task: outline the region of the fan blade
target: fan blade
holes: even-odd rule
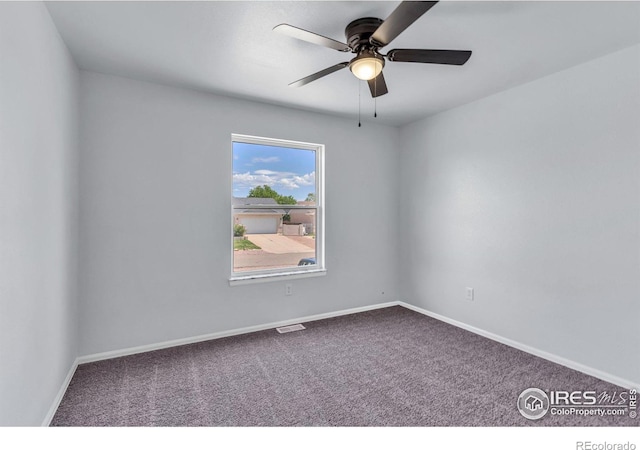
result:
[[[383,47],[387,45],[414,22],[437,3],[437,1],[403,1],[377,29],[369,39],[370,43],[378,47]]]
[[[272,30],[288,36],[314,44],[330,48],[344,52],[352,51],[347,44],[325,37],[309,31],[286,24],[280,24],[273,28]]]
[[[465,64],[470,57],[472,53],[471,51],[445,50],[406,49],[395,49],[388,52],[386,56],[389,61],[402,62],[435,63],[436,64],[461,65]]]
[[[387,86],[382,71],[375,79],[368,80],[368,84],[372,97],[375,98],[387,94],[388,92]]]
[[[350,64],[347,62],[343,62],[325,69],[306,77],[296,81],[289,84],[289,86],[294,87],[300,87],[325,76],[335,72],[348,66]]]

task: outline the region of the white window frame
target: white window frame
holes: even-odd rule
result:
[[[324,244],[325,238],[324,231],[325,227],[324,212],[324,154],[325,146],[320,144],[253,136],[233,133],[231,137],[231,148],[233,153],[233,142],[282,147],[304,150],[310,150],[315,152],[316,206],[302,205],[286,205],[286,209],[300,209],[304,210],[315,209],[316,213],[315,235],[316,247],[316,265],[238,272],[234,270],[233,228],[235,207],[231,201],[233,194],[233,186],[231,190],[232,194],[229,200],[231,204],[230,211],[230,230],[231,272],[229,280],[231,286],[251,283],[286,280],[294,278],[302,278],[326,275]],[[274,209],[273,205],[243,205],[241,209]]]

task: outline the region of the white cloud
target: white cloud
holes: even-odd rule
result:
[[[310,186],[315,185],[315,171],[301,176],[295,175],[291,177],[284,177],[280,178],[279,182],[282,186],[287,187],[291,189],[295,189],[304,186]]]
[[[262,169],[253,172],[237,173],[233,173],[233,183],[239,187],[245,187],[252,188],[258,186],[267,185],[277,190],[278,186],[285,189],[297,189],[303,186],[315,186],[315,171],[304,175],[299,175],[288,172],[278,172]]]
[[[274,171],[263,169],[258,170],[254,171],[255,174],[262,175],[276,175],[279,173]]]
[[[253,187],[265,184],[272,186],[274,182],[273,177],[269,176],[270,175],[252,174],[253,173],[249,172],[244,173],[237,173],[233,174],[233,183],[243,187]]]
[[[269,157],[256,157],[252,159],[253,164],[254,163],[268,163],[279,162],[280,158],[276,156],[273,156]]]

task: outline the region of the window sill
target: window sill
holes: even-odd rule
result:
[[[232,276],[229,280],[229,285],[234,286],[258,283],[262,283],[276,281],[283,281],[304,278],[325,276],[327,271],[324,269],[312,269],[314,270],[290,272],[284,272],[272,274]]]

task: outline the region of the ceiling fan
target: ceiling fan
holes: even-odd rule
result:
[[[438,1],[402,1],[386,20],[368,17],[357,19],[348,24],[345,30],[345,34],[348,44],[299,28],[286,24],[277,25],[273,30],[288,36],[343,52],[356,53],[355,57],[347,62],[342,62],[289,84],[293,87],[300,87],[346,67],[358,78],[367,82],[373,98],[389,93],[382,71],[386,60],[394,62],[411,62],[456,65],[464,65],[471,56],[472,51],[413,49],[393,49],[382,55],[379,50],[387,45],[420,17],[435,5]]]

